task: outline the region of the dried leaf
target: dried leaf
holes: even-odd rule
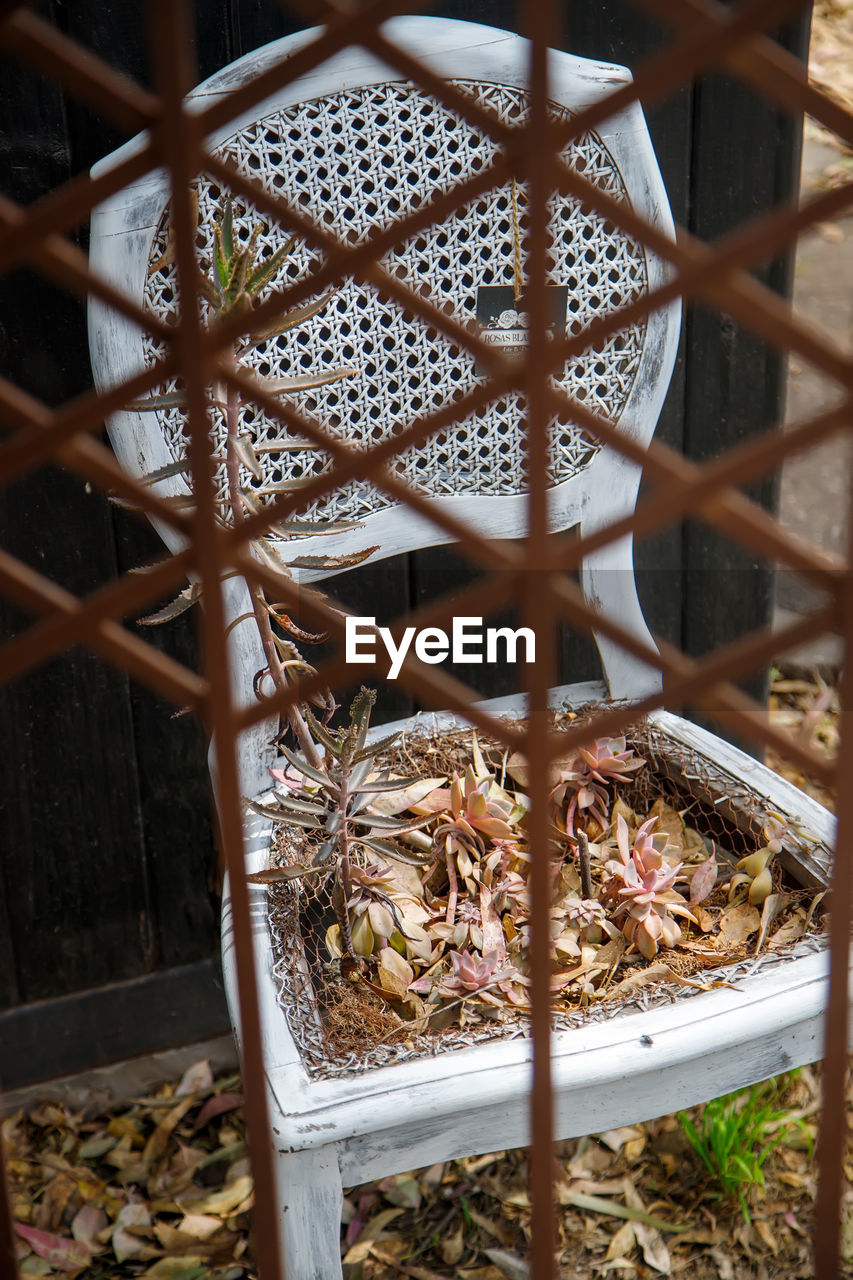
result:
[[[205,1094],[211,1092],[214,1087],[214,1080],[208,1059],[203,1059],[189,1067],[184,1074],[175,1091],[175,1097],[184,1097],[190,1094]]]
[[[464,1250],[464,1224],[461,1220],[453,1234],[442,1241],[439,1246],[439,1251],[444,1262],[449,1266],[455,1266],[459,1261]]]
[[[759,931],[755,946],[755,955],[760,951],[765,940],[769,928],[779,911],[789,902],[789,895],[772,893],[765,899],[762,911]]]
[[[627,1258],[634,1248],[636,1241],[636,1236],[634,1224],[630,1222],[625,1222],[612,1237],[605,1256],[605,1261],[610,1261],[616,1258]]]
[[[78,1271],[82,1268],[91,1265],[92,1257],[89,1248],[81,1241],[64,1237],[16,1222],[12,1225],[17,1235],[26,1242],[35,1253],[53,1267],[63,1271]]]
[[[735,946],[745,942],[750,935],[758,930],[760,926],[760,915],[756,908],[747,904],[741,904],[728,908],[723,914],[719,923],[720,931],[729,945]]]
[[[641,1223],[663,1232],[675,1233],[689,1229],[687,1225],[675,1225],[639,1209],[613,1201],[582,1193],[569,1191],[561,1199],[561,1203],[567,1203],[584,1210],[621,1218],[637,1223]]]
[[[503,1249],[494,1249],[490,1248],[482,1250],[485,1254],[504,1276],[508,1277],[508,1280],[529,1280],[530,1270],[528,1262],[517,1254]]]
[[[148,1206],[140,1202],[131,1202],[123,1206],[117,1217],[111,1239],[112,1247],[118,1262],[122,1262],[129,1258],[148,1255],[148,1248],[140,1237],[130,1229],[151,1227],[151,1219]]]
[[[628,992],[650,985],[664,981],[701,990],[710,990],[716,985],[726,985],[717,983],[689,979],[678,974],[665,962],[655,962],[628,975],[606,993],[605,999],[610,1000],[624,996]]]
[[[753,1217],[752,1224],[757,1233],[774,1255],[778,1254],[779,1250],[778,1242],[769,1224],[764,1218]]]
[[[244,1105],[244,1097],[243,1093],[227,1092],[222,1092],[208,1099],[196,1118],[194,1124],[194,1129],[198,1130],[204,1127],[211,1119],[239,1108]]]
[[[713,889],[717,879],[718,869],[715,858],[711,857],[699,864],[691,879],[689,901],[691,905],[696,905],[702,902],[709,896]]]
[[[250,1196],[252,1189],[252,1180],[250,1175],[244,1175],[236,1179],[229,1185],[190,1205],[185,1206],[187,1212],[199,1215],[217,1215],[224,1218],[234,1213]]]
[[[204,1258],[187,1256],[181,1258],[173,1257],[160,1259],[156,1262],[141,1275],[140,1280],[202,1280],[209,1275],[209,1268]]]
[[[773,951],[783,948],[802,937],[805,932],[805,915],[799,908],[790,919],[784,922],[771,938],[768,944],[768,950]]]
[[[392,1176],[383,1180],[377,1184],[377,1188],[391,1204],[403,1208],[418,1209],[423,1201],[419,1183],[411,1173],[405,1173]]]
[[[143,1154],[142,1161],[144,1165],[150,1165],[162,1155],[171,1134],[186,1114],[196,1103],[197,1097],[193,1094],[185,1097],[180,1103],[171,1108],[169,1112],[165,1115],[147,1141]]]
[[[106,1246],[100,1244],[96,1238],[100,1232],[106,1229],[110,1223],[103,1209],[91,1204],[85,1204],[74,1217],[71,1223],[71,1230],[73,1237],[88,1249],[91,1254],[97,1254],[104,1251]]]
[[[408,988],[414,980],[414,971],[405,959],[391,947],[385,947],[380,951],[378,972],[379,984],[382,988],[398,999],[404,1000],[408,993]]]
[[[442,787],[446,780],[442,778],[430,777],[404,780],[400,780],[402,784],[400,789],[396,788],[388,794],[377,795],[371,802],[371,810],[391,817],[410,808],[414,809],[417,803],[436,789]],[[370,780],[363,786],[368,789]]]

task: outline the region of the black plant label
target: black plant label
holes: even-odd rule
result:
[[[514,288],[509,285],[481,286],[477,293],[476,317],[482,331],[482,340],[489,345],[497,347],[507,353],[521,354],[527,346],[528,326],[525,295],[516,300]],[[566,332],[568,296],[568,286],[551,285],[546,287],[550,311],[549,338],[564,336]],[[478,375],[484,376],[487,371],[478,364],[476,370]]]

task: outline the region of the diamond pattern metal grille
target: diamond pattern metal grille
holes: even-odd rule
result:
[[[298,205],[344,242],[358,243],[489,163],[497,153],[496,143],[411,85],[397,81],[344,92],[281,109],[240,130],[220,148],[242,171]],[[359,371],[348,379],[292,397],[294,407],[308,412],[342,438],[365,448],[470,391],[479,378],[471,356],[395,303],[382,300],[371,286],[349,278],[320,314],[298,328],[261,344],[244,359],[261,376],[283,377],[349,365]],[[383,259],[387,269],[462,320],[474,319],[479,287],[514,284],[516,248],[525,249],[524,191],[518,189],[516,219],[510,186],[503,186],[462,208],[450,219],[411,238]],[[401,457],[397,469],[427,494],[515,495],[525,491],[522,397],[509,394]],[[645,251],[622,232],[570,198],[552,200],[550,282],[568,287],[568,330],[574,333],[648,289]],[[557,383],[590,408],[616,421],[626,403],[640,362],[646,325],[638,323],[567,363]],[[247,487],[280,484],[324,471],[327,459],[314,450],[276,451],[269,441],[282,433],[257,410],[247,406],[242,421],[254,439],[265,474],[261,482],[244,475]],[[568,163],[617,199],[628,200],[614,161],[597,136],[588,133],[563,152]],[[562,418],[552,424],[551,483],[566,481],[588,464],[597,449],[576,425]],[[391,504],[369,482],[357,480],[304,511],[307,516],[362,517]],[[509,123],[517,123],[525,111],[526,93],[500,84],[454,82]],[[164,317],[175,312],[174,267],[168,265],[149,274],[145,300]],[[211,260],[211,218],[223,194],[212,181],[199,182],[199,248],[204,262]],[[301,278],[319,266],[320,255],[299,241],[280,271],[276,285]],[[183,416],[177,410],[162,414],[163,428],[174,456],[184,453]],[[244,239],[257,215],[243,201],[234,200],[235,229]],[[264,257],[283,243],[284,233],[275,226],[260,236]],[[163,253],[167,232],[165,217],[151,250],[151,263]],[[554,113],[566,118],[566,109],[554,103]]]

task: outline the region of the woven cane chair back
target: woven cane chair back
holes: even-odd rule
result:
[[[223,131],[215,148],[268,191],[280,195],[341,243],[358,245],[484,167],[498,154],[490,137],[360,50],[348,50]],[[349,278],[307,323],[257,344],[241,361],[265,378],[290,377],[347,367],[351,376],[288,396],[288,403],[341,439],[364,449],[471,392],[484,377],[472,355],[438,329],[359,278]],[[448,218],[389,249],[382,261],[386,270],[460,321],[482,323],[487,339],[503,347],[523,343],[523,264],[526,215],[523,185],[495,186]],[[420,491],[496,536],[521,536],[526,525],[522,398],[511,392],[403,453],[395,469]],[[626,234],[572,198],[554,196],[551,223],[551,271],[557,332],[572,334],[662,283],[664,266]],[[676,304],[611,336],[567,362],[554,383],[571,397],[638,438],[650,439],[671,372],[680,319]],[[175,269],[168,256],[168,189],[163,177],[151,174],[98,209],[93,220],[92,253],[98,268],[168,321],[178,314]],[[519,122],[525,113],[526,42],[478,25],[434,19],[399,19],[386,31],[508,126]],[[668,204],[639,107],[611,118],[600,134],[584,134],[564,150],[565,161],[594,185],[669,229]],[[551,520],[555,529],[577,524],[595,506],[598,522],[609,495],[615,495],[615,516],[634,503],[637,476],[575,424],[568,409],[554,420],[551,451]],[[300,519],[362,521],[362,529],[299,541],[299,550],[331,555],[378,543],[374,558],[448,541],[446,533],[410,513],[367,480],[354,480],[299,512]],[[154,470],[178,459],[186,448],[180,407],[154,414],[120,413],[109,424],[115,449],[133,470]],[[282,427],[248,405],[241,421],[253,439],[263,475],[243,474],[246,489],[267,491],[328,469],[328,456],[311,447],[282,449]],[[96,381],[104,387],[151,363],[160,352],[157,342],[93,303],[91,333]],[[554,116],[565,118],[613,89],[628,76],[625,70],[556,54],[553,71]],[[269,45],[220,72],[193,93],[192,101],[202,106],[311,39],[311,32]],[[198,183],[200,260],[213,262],[213,219],[227,194],[203,176]],[[298,237],[271,284],[278,287],[306,278],[323,262],[322,250]],[[244,239],[260,216],[239,196],[233,200],[235,233]],[[271,256],[287,239],[286,231],[264,219],[259,256]],[[162,482],[161,492],[186,492],[185,482],[180,478]],[[101,164],[124,158],[135,142]]]

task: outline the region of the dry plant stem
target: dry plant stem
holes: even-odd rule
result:
[[[233,523],[235,527],[245,519],[245,507],[240,492],[240,464],[233,442],[239,433],[240,419],[239,391],[230,383],[227,391],[225,415],[227,435],[226,450],[226,472]],[[289,681],[277,650],[269,615],[264,603],[263,589],[255,584],[247,584],[258,629],[270,674],[277,689],[284,691],[289,687]],[[312,737],[297,705],[293,703],[286,713],[288,721],[308,761],[316,768],[323,768]]]
[[[340,864],[342,888],[344,897],[344,914],[347,920],[347,929],[349,925],[349,903],[352,893],[350,869],[348,819],[347,808],[349,801],[347,779],[345,775],[341,782],[337,798],[341,816],[340,847]]]
[[[579,830],[577,834],[582,897],[587,900],[591,900],[594,894],[591,870],[589,844],[585,831]]]
[[[448,899],[446,913],[446,921],[448,925],[454,925],[458,898],[458,883],[455,870],[453,863],[453,855],[449,849],[446,852],[446,862],[449,885]]]

